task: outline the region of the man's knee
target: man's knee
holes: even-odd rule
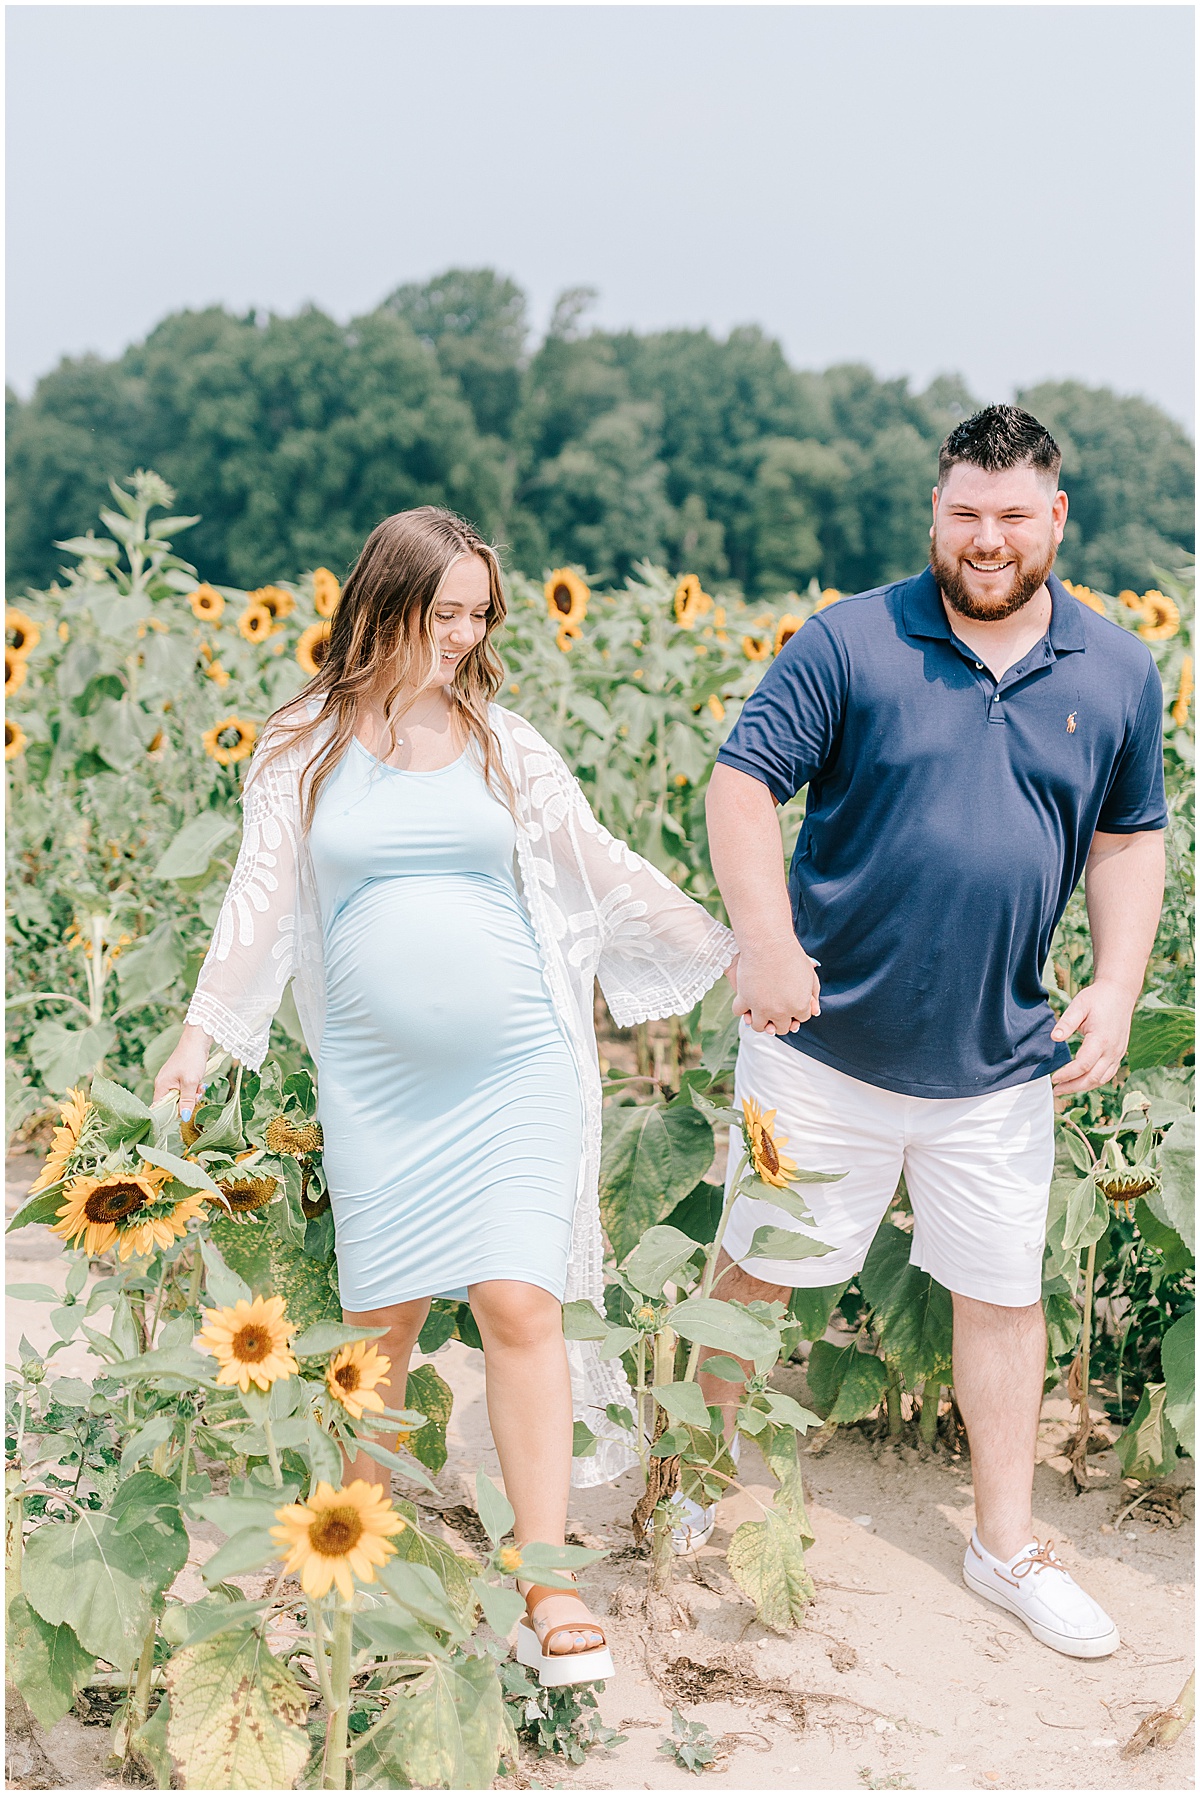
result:
[[[792,1288],[769,1283],[757,1277],[727,1255],[723,1248],[719,1256],[717,1273],[711,1294],[719,1298],[744,1302],[761,1301],[771,1302],[775,1301],[788,1302],[792,1294]]]

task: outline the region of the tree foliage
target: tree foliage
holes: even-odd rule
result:
[[[428,282],[401,285],[375,311],[343,325],[310,306],[294,317],[236,316],[220,308],[174,314],[117,359],[67,358],[23,401],[9,394],[9,590],[50,582],[59,563],[51,544],[86,529],[113,476],[153,465],[204,514],[192,544],[210,579],[246,587],[266,564],[287,580],[320,563],[343,575],[370,528],[387,512],[429,501],[456,507],[505,543],[510,564],[536,576],[553,564],[583,565],[601,582],[623,579],[640,559],[693,568],[704,581],[737,585],[753,600],[808,584],[856,591],[918,569],[927,555],[928,500],[940,438],[979,402],[956,377],[940,377],[921,393],[854,363],[817,372],[792,369],[777,342],[750,326],[719,339],[706,330],[615,333],[586,328],[589,288],[562,295],[544,339],[531,350],[524,292],[493,269],[451,269]],[[1070,381],[1038,385],[1019,396],[1060,436],[1072,509],[1059,571],[1105,591],[1145,588],[1193,546],[1192,445],[1178,425],[1150,403]]]

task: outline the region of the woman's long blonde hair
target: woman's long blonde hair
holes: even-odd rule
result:
[[[465,555],[477,556],[488,569],[490,596],[483,639],[461,660],[447,694],[467,743],[476,745],[485,779],[495,794],[511,808],[515,798],[487,718],[488,706],[502,682],[503,668],[490,639],[507,615],[501,572],[496,552],[469,523],[447,510],[427,505],[392,515],[375,527],[364,546],[338,601],[321,669],[302,692],[270,717],[251,778],[282,753],[312,739],[332,722],[327,741],[308,760],[301,777],[301,826],[309,829],[322,790],[351,742],[358,713],[367,697],[386,690],[383,710],[390,726],[392,752],[397,741],[391,707],[404,688],[419,690],[432,684],[440,659],[433,629],[433,608],[448,570]],[[313,700],[320,700],[320,711],[310,718],[307,711]]]

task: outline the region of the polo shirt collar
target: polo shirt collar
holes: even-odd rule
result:
[[[952,633],[938,585],[931,569],[927,569],[906,583],[903,598],[904,627],[910,636],[950,640]],[[1051,647],[1055,654],[1083,651],[1086,647],[1081,604],[1065,588],[1057,576],[1051,573],[1047,581],[1052,601],[1052,613],[1048,634]]]

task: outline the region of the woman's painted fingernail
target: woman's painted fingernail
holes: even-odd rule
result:
[[[193,1112],[193,1105],[181,1105],[179,1113],[182,1121],[190,1120]]]

